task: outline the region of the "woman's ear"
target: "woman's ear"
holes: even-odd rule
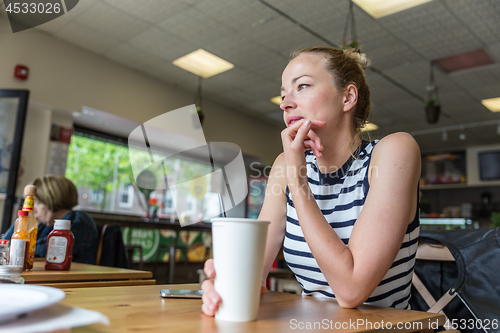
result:
[[[353,84],[349,84],[345,90],[344,89],[343,104],[343,111],[345,112],[349,111],[354,108],[357,103],[358,96],[358,92],[357,87]]]

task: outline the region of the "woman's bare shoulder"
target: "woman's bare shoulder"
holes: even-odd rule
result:
[[[420,150],[418,145],[414,138],[409,133],[403,132],[399,132],[390,134],[379,140],[379,141],[375,146],[373,152],[373,157],[378,158],[382,157],[383,158],[411,158],[411,157],[415,158],[420,156]]]

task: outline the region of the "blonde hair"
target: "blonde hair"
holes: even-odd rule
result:
[[[37,188],[37,194],[35,195],[35,199],[46,206],[50,211],[55,212],[64,209],[71,209],[78,204],[78,193],[74,184],[69,180],[63,176],[59,175],[52,175],[50,174],[36,179],[32,182]]]
[[[354,111],[353,120],[354,129],[359,134],[362,128],[365,124],[371,112],[370,97],[370,91],[367,84],[364,70],[370,65],[370,61],[366,55],[352,48],[344,50],[338,49],[331,47],[313,47],[307,48],[294,52],[291,58],[292,59],[305,54],[316,54],[324,56],[327,61],[327,70],[331,73],[335,87],[340,90],[345,90],[349,84],[354,84],[358,91],[358,100]]]

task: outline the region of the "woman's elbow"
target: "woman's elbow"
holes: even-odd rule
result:
[[[340,307],[345,308],[355,308],[361,305],[368,299],[369,295],[367,296],[357,293],[354,291],[351,291],[340,294],[336,294],[336,299]]]

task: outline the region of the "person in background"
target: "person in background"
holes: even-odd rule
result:
[[[419,146],[408,133],[394,133],[376,141],[364,141],[360,135],[370,113],[370,92],[363,72],[370,62],[365,54],[353,49],[342,50],[329,47],[316,47],[298,51],[283,71],[281,92],[283,116],[286,127],[281,134],[283,151],[274,162],[268,181],[264,203],[258,219],[271,221],[266,244],[263,283],[266,278],[282,244],[285,260],[303,289],[303,295],[336,299],[341,307],[354,308],[364,303],[405,309],[409,309],[409,299],[419,233],[418,185],[421,165]],[[211,317],[215,314],[221,301],[212,279],[203,281],[203,312]],[[205,262],[205,273],[210,278],[216,277],[212,260]]]
[[[99,237],[97,227],[91,216],[86,212],[72,209],[78,205],[78,193],[76,188],[72,182],[63,176],[59,175],[47,175],[42,177],[35,179],[33,183],[37,188],[37,193],[35,197],[34,208],[35,217],[39,221],[38,226],[38,232],[35,253],[35,257],[45,257],[47,250],[47,238],[49,234],[53,229],[54,219],[63,219],[71,221],[71,230],[75,238],[73,249],[73,262],[77,262],[91,264],[95,264]],[[14,224],[7,231],[4,237],[6,239],[10,239],[13,233]]]

